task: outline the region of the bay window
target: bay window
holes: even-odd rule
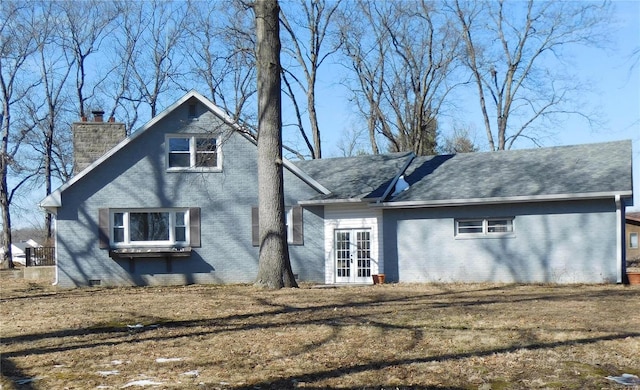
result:
[[[165,209],[99,209],[100,240],[101,248],[151,247],[177,247],[200,246],[200,208],[171,208]]]

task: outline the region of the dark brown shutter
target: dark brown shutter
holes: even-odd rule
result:
[[[291,244],[296,245],[304,245],[303,232],[303,210],[301,206],[292,206],[292,224],[293,224]]]
[[[110,236],[109,232],[110,228],[110,214],[108,208],[100,208],[99,211],[98,221],[99,229],[98,233],[99,243],[99,248],[105,249],[110,247]]]
[[[201,227],[200,208],[189,208],[189,215],[190,227],[189,225],[190,233],[190,243],[191,247],[201,247]]]
[[[252,207],[251,211],[252,223],[252,245],[255,246],[259,246],[259,211],[258,207]]]

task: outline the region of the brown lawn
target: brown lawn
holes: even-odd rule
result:
[[[51,285],[1,280],[0,317],[2,368],[1,389],[93,389],[148,388],[171,389],[322,389],[520,389],[543,388],[580,389],[621,389],[625,387],[605,378],[625,373],[640,375],[640,287],[612,285],[390,285],[341,288],[303,288],[267,291],[248,286],[206,286],[57,290]]]

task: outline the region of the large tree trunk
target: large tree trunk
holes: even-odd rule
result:
[[[2,141],[0,153],[0,206],[2,213],[2,243],[4,250],[0,262],[1,268],[14,268],[11,246],[12,242],[11,235],[10,204],[8,182],[7,184],[8,166],[8,154],[9,124],[10,119],[9,110],[9,100],[5,99],[3,108],[2,129]]]
[[[258,129],[258,152],[259,228],[259,267],[256,286],[274,289],[285,287],[297,287],[291,268],[286,235],[285,220],[282,151],[281,84],[280,69],[279,6],[277,0],[257,0],[254,5],[256,19],[257,45]]]
[[[11,235],[11,228],[9,204],[8,187],[7,185],[6,162],[2,161],[2,174],[0,178],[0,202],[2,213],[2,221],[3,225],[2,230],[2,242],[4,250],[0,262],[1,268],[15,268],[12,259],[12,250],[11,246],[12,242]]]

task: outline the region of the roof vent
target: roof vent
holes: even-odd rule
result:
[[[402,192],[408,190],[410,186],[408,182],[405,180],[404,175],[401,175],[396,182],[394,191],[391,196],[396,196]]]

